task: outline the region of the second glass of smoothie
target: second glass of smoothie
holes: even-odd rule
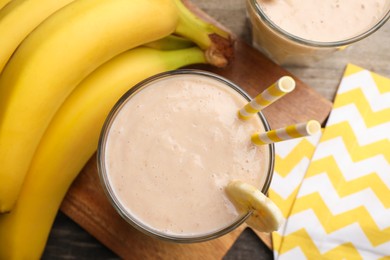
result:
[[[274,162],[274,145],[257,146],[251,143],[251,134],[256,131],[269,131],[269,126],[264,116],[260,112],[248,121],[241,121],[237,115],[238,110],[250,101],[250,97],[240,88],[224,78],[207,72],[195,70],[178,70],[157,75],[142,82],[133,88],[120,99],[110,114],[103,129],[98,150],[98,167],[101,180],[108,197],[115,208],[126,221],[146,234],[170,241],[186,243],[204,241],[218,237],[231,231],[244,222],[250,213],[239,213],[228,198],[225,189],[230,181],[238,179],[257,187],[266,194],[272,178]]]
[[[267,0],[246,0],[248,14],[252,28],[252,39],[253,45],[277,63],[281,65],[309,65],[327,56],[331,53],[343,49],[349,45],[365,38],[380,28],[390,18],[390,0],[373,0],[369,1],[361,0]]]

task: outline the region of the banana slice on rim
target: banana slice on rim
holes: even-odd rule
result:
[[[235,180],[230,182],[226,188],[226,191],[230,199],[233,203],[240,211],[249,212],[251,211],[252,213],[246,222],[249,226],[261,232],[270,232],[278,230],[283,220],[283,216],[279,208],[267,197],[258,189],[255,187],[239,180]]]

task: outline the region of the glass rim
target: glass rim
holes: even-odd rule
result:
[[[371,27],[367,30],[355,36],[343,40],[327,42],[315,41],[306,39],[292,34],[286,31],[274,23],[265,13],[260,6],[257,0],[248,0],[251,6],[259,17],[263,19],[263,20],[269,27],[283,36],[288,39],[295,42],[305,45],[313,47],[326,47],[330,48],[339,47],[345,46],[356,42],[362,40],[381,28],[387,21],[390,17],[390,5],[388,6],[388,10],[384,14],[382,18],[376,23]]]
[[[136,218],[122,206],[110,184],[106,170],[105,163],[105,145],[110,128],[116,116],[122,108],[131,97],[154,81],[177,75],[199,75],[212,78],[225,84],[243,96],[246,100],[250,101],[251,97],[240,87],[225,78],[213,73],[196,69],[180,69],[161,73],[150,77],[140,82],[129,90],[119,99],[110,112],[105,121],[99,139],[97,153],[97,166],[99,178],[104,191],[111,204],[123,219],[132,226],[143,233],[153,237],[172,242],[181,243],[191,243],[207,241],[219,237],[232,231],[243,223],[251,214],[251,212],[243,214],[234,221],[221,229],[198,235],[192,236],[169,234],[158,231],[144,224]],[[269,157],[267,174],[261,192],[265,194],[267,193],[271,183],[273,175],[275,159],[275,149],[274,144],[269,144],[268,149]],[[265,116],[260,112],[256,114],[260,119],[266,132],[271,129]]]

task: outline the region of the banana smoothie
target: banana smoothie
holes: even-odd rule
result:
[[[386,0],[329,0],[325,1],[321,0],[247,0],[247,9],[251,21],[252,27],[253,44],[277,62],[281,64],[308,64],[338,49],[342,49],[346,46],[369,35],[385,23],[389,16],[390,5],[390,1]]]
[[[134,222],[136,227],[158,236],[178,238],[205,238],[221,231],[236,224],[243,218],[226,196],[225,188],[231,180],[238,179],[264,190],[268,188],[270,177],[272,173],[271,150],[269,146],[258,147],[251,143],[250,136],[255,131],[264,131],[266,123],[258,115],[247,121],[238,120],[237,111],[249,101],[244,96],[221,80],[209,75],[198,74],[190,73],[164,76],[148,83],[127,98],[114,112],[103,136],[104,149],[99,156],[102,163],[104,181],[109,193],[122,215]]]

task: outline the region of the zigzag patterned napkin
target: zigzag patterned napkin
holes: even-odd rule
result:
[[[273,234],[273,243],[275,259],[390,259],[390,79],[381,76],[350,64],[346,69],[338,91],[336,99],[325,130],[318,145],[319,136],[278,143],[276,147],[276,169],[269,196],[278,204],[287,220],[281,229]]]
[[[285,184],[295,168],[287,168],[277,161],[275,178],[271,187],[270,196],[281,208],[287,219],[285,226],[273,235],[276,259],[390,259],[390,80],[353,65],[348,65],[340,85],[330,117],[310,163],[306,161],[298,174],[294,183],[290,181],[291,187]],[[312,147],[305,152],[309,158],[314,149]],[[298,191],[297,184],[303,175],[304,179]],[[297,157],[292,165],[298,165],[302,160]],[[296,195],[295,201],[291,198]],[[295,150],[290,148],[291,153]]]
[[[302,138],[293,139],[286,141],[275,143],[275,150],[276,154],[275,163],[275,168],[273,178],[269,192],[269,196],[278,206],[281,210],[285,219],[287,219],[291,212],[292,206],[298,192],[298,190],[311,160],[313,154],[321,136],[321,134],[311,136]],[[272,241],[275,259],[277,258],[284,229],[287,222],[286,220],[283,226],[276,232],[272,232]]]

